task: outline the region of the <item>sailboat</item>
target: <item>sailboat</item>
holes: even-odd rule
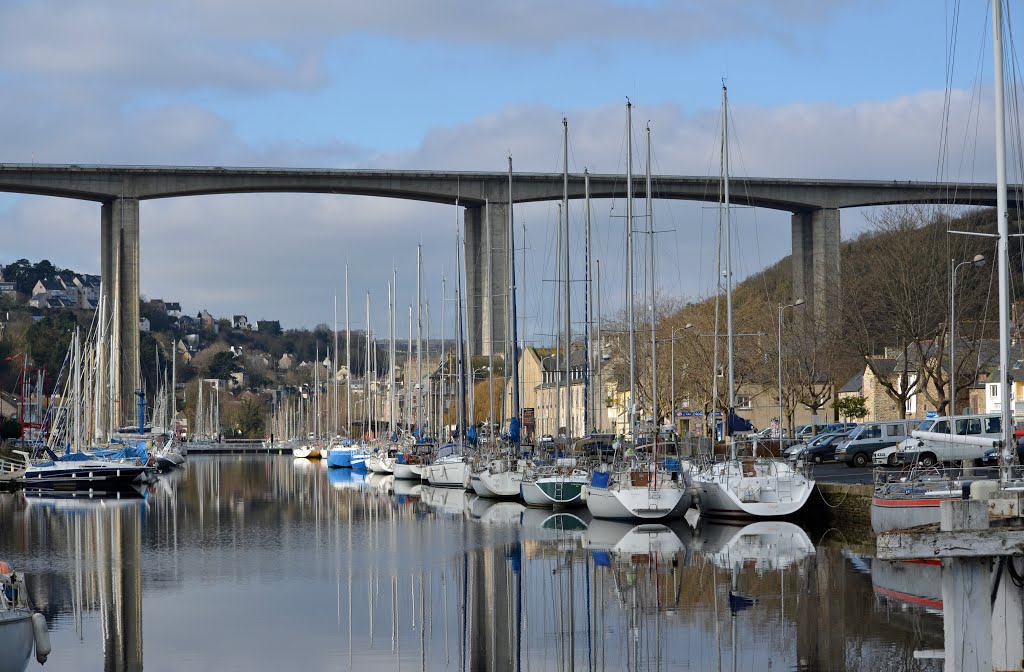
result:
[[[999,384],[1001,438],[998,442],[999,481],[990,481],[984,486],[976,481],[974,485],[995,491],[1002,490],[1024,491],[1024,483],[1017,462],[1014,433],[1014,421],[1010,385],[1006,382],[1012,380],[1010,364],[1011,305],[1008,250],[1009,228],[1007,164],[1006,160],[1003,55],[1003,26],[1001,1],[992,0],[995,115],[997,228],[999,337]],[[876,533],[913,526],[939,523],[941,502],[961,498],[970,483],[959,470],[942,472],[934,466],[914,471],[895,480],[877,483],[872,502],[872,526]],[[950,435],[915,430],[911,435],[917,439],[949,441]],[[957,436],[956,441],[976,445],[988,445],[992,440],[979,437]]]
[[[678,471],[669,471],[665,466],[669,463],[659,455],[659,440],[657,394],[652,393],[653,425],[650,442],[634,456],[627,456],[624,452],[617,455],[612,471],[600,470],[593,472],[587,491],[587,506],[594,517],[609,519],[660,521],[681,517],[690,506],[691,497]],[[632,140],[631,103],[627,103],[627,231],[627,276],[631,281],[633,260],[632,191]],[[654,248],[650,165],[650,130],[648,126],[647,158],[648,248],[649,273],[654,277]],[[657,390],[655,295],[653,281],[648,286],[648,300],[651,307],[651,362],[652,390]],[[631,433],[635,441],[637,434],[636,413],[630,412]],[[632,315],[634,305],[630,283],[627,310]],[[631,361],[630,404],[634,405],[632,372],[634,367]],[[630,328],[630,353],[634,351],[633,343],[634,333]]]
[[[555,452],[550,462],[533,465],[525,474],[521,484],[520,495],[527,505],[538,507],[556,507],[583,506],[586,498],[586,487],[589,475],[574,451],[569,455],[560,455],[557,447],[560,441],[551,444]],[[567,119],[563,118],[563,196],[560,215],[559,278],[562,290],[562,309],[564,345],[564,370],[556,372],[554,392],[556,411],[555,410],[556,427],[561,420],[558,412],[561,396],[559,378],[564,375],[565,397],[565,446],[573,447],[572,381],[574,368],[571,347],[572,337],[571,328],[570,293],[568,179],[568,128]]]
[[[491,498],[516,498],[520,496],[526,462],[520,457],[520,417],[518,340],[516,318],[515,242],[514,233],[512,187],[512,157],[508,157],[508,200],[509,298],[510,314],[509,325],[512,336],[511,344],[506,355],[511,358],[511,414],[504,453],[486,461],[482,469],[472,475],[471,482],[473,489],[480,497]]]
[[[797,513],[809,499],[815,484],[811,478],[784,461],[768,457],[740,459],[737,455],[735,441],[730,441],[730,454],[725,461],[713,463],[698,472],[693,478],[701,515],[716,517],[761,518],[783,517]],[[726,416],[726,426],[730,431],[735,417],[735,379],[733,361],[733,338],[730,205],[729,200],[728,105],[727,88],[723,82],[722,91],[722,181],[723,185],[722,220],[725,236],[728,378],[728,412]]]
[[[457,237],[456,252],[458,280],[456,292],[457,330],[456,336],[457,350],[458,385],[457,394],[457,435],[456,440],[441,447],[436,453],[431,463],[422,468],[422,476],[431,486],[460,487],[466,489],[471,488],[471,461],[474,456],[467,434],[473,430],[467,429],[466,390],[466,378],[467,366],[463,336],[463,326],[461,292],[462,266],[460,245]]]

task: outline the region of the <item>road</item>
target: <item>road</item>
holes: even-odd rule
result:
[[[844,463],[826,463],[813,466],[813,475],[816,481],[830,483],[863,484],[873,484],[872,467],[868,466],[862,467],[849,467]]]

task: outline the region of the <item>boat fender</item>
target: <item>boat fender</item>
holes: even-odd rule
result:
[[[36,659],[40,665],[45,664],[47,658],[51,651],[51,644],[45,617],[39,613],[34,613],[31,620],[35,645]]]

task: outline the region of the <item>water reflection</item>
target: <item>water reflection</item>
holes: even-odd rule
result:
[[[50,619],[54,650],[46,670],[159,668],[248,669],[594,670],[685,669],[931,669],[912,652],[942,645],[942,622],[920,605],[897,603],[877,586],[873,563],[832,542],[815,548],[804,529],[785,523],[728,526],[680,521],[669,526],[591,520],[585,510],[559,511],[528,509],[517,502],[489,502],[462,491],[326,469],[314,461],[259,457],[191,458],[187,468],[157,482],[138,500],[50,501],[0,494],[0,540],[4,557],[26,570],[36,606]]]

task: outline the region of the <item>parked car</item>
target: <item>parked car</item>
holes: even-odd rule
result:
[[[792,445],[783,452],[784,459],[796,459],[798,454],[815,445],[830,435],[827,433],[821,433],[805,441]]]
[[[835,461],[835,451],[840,442],[847,438],[848,433],[844,432],[820,434],[811,444],[802,444],[799,450],[794,453],[792,459],[802,459],[819,464],[825,461]]]
[[[945,462],[958,462],[971,463],[977,460],[983,460],[985,450],[1002,437],[1001,424],[1001,417],[999,413],[957,415],[952,418],[947,416],[937,417],[930,429],[921,431],[930,433],[926,439],[918,435],[913,442],[898,453],[898,460],[904,464],[920,463],[924,466]],[[952,435],[950,431],[951,425],[953,429]]]
[[[911,432],[921,423],[917,420],[893,420],[864,423],[859,425],[836,447],[835,460],[844,462],[849,466],[863,467],[871,463],[876,450],[896,445],[909,437]]]
[[[985,450],[981,459],[981,463],[986,466],[997,465],[999,448],[992,447]],[[1024,464],[1024,435],[1016,441],[1017,451],[1017,456],[1018,464]]]

